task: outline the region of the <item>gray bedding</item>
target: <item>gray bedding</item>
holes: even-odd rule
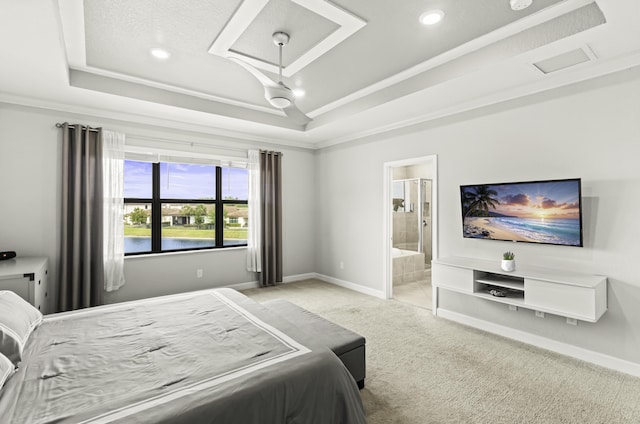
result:
[[[366,423],[356,383],[336,356],[327,348],[318,346],[295,326],[233,290],[214,290],[107,306],[46,317],[28,341],[20,368],[0,392],[0,422],[5,423],[260,423],[297,424]]]

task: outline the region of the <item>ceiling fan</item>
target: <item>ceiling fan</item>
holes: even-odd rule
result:
[[[291,89],[284,84],[282,80],[282,49],[284,45],[288,44],[290,38],[288,34],[284,32],[275,32],[272,36],[273,41],[279,48],[279,77],[277,82],[276,82],[249,64],[240,59],[233,57],[229,57],[230,60],[240,65],[248,71],[264,86],[265,92],[265,97],[271,105],[282,110],[290,118],[303,125],[307,124],[311,119],[298,109],[295,103],[295,97]]]

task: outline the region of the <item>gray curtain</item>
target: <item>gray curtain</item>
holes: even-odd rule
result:
[[[62,200],[61,223],[61,248],[59,310],[66,311],[103,304],[104,280],[103,255],[103,194],[102,161],[102,128],[93,129],[79,125],[70,125],[65,122],[62,126]]]
[[[282,154],[277,152],[260,151],[260,174],[261,212],[262,226],[261,231],[262,253],[262,269],[259,280],[261,286],[271,286],[282,281],[282,227],[281,158]]]

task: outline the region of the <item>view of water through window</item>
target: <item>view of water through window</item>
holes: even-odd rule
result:
[[[215,247],[215,241],[210,239],[188,239],[167,237],[162,239],[162,246],[163,250],[194,249],[205,247]],[[125,236],[124,239],[125,252],[146,252],[151,250],[151,237],[137,237]],[[244,245],[247,243],[246,239],[225,239],[224,245],[227,246]]]

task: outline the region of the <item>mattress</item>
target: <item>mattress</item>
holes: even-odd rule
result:
[[[366,422],[357,386],[344,366],[330,350],[317,344],[297,327],[239,293],[229,289],[212,290],[125,303],[47,316],[28,341],[18,370],[0,392],[0,423],[252,423],[357,424]]]

